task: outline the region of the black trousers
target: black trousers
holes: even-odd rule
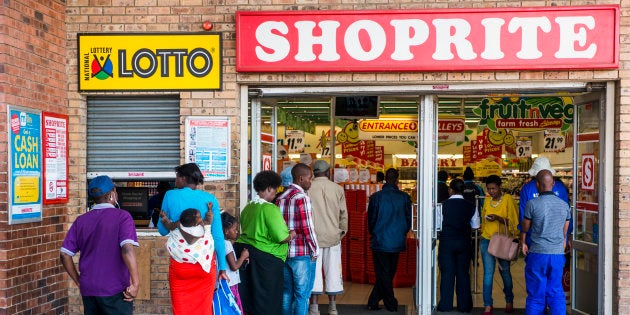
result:
[[[241,267],[240,276],[239,293],[244,311],[248,314],[259,315],[275,315],[282,314],[282,300],[284,277],[283,270],[284,266],[284,262],[280,259],[268,253],[259,250],[248,244],[238,243],[234,243],[234,248],[238,257],[243,248],[247,248],[249,252],[250,262],[245,268]]]
[[[82,297],[84,308],[84,315],[105,315],[112,314],[129,315],[133,314],[133,302],[124,301],[124,297],[122,292],[111,296],[104,297],[98,296],[88,296]]]
[[[399,257],[399,253],[373,251],[373,260],[376,279],[375,278],[375,283],[368,300],[368,306],[375,308],[378,307],[379,301],[382,300],[386,309],[392,311],[396,311],[398,306],[398,302],[394,295],[393,285],[393,281],[396,271]]]
[[[438,311],[451,311],[453,308],[453,291],[456,290],[457,300],[457,310],[463,312],[470,312],[473,306],[469,271],[471,258],[471,241],[467,239],[465,240],[440,240],[438,252],[438,262],[441,276],[440,289],[440,301],[437,307]]]

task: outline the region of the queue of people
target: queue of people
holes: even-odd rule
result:
[[[289,183],[286,172],[281,176],[272,171],[262,171],[255,176],[253,184],[256,194],[240,214],[240,222],[228,213],[221,213],[219,201],[213,195],[198,188],[205,178],[194,162],[175,167],[175,189],[164,193],[158,225],[160,235],[168,235],[166,246],[170,256],[169,281],[173,314],[213,314],[212,296],[218,279],[226,279],[242,314],[319,314],[318,295],[328,294],[328,314],[337,315],[336,296],[344,291],[341,270],[341,241],[348,229],[348,216],[343,189],[330,180],[330,164],[320,159],[310,166],[300,163],[291,166]],[[569,245],[571,216],[564,195],[555,191],[554,171],[547,158],[537,158],[530,171],[536,189],[534,198],[526,199],[520,215],[512,195],[502,193],[500,176],[493,175],[486,177],[487,200],[483,203],[480,248],[483,265],[483,289],[484,315],[493,313],[492,286],[497,259],[505,296],[506,314],[514,311],[510,262],[495,257],[487,252],[491,237],[501,229],[522,239],[522,250],[526,262],[525,277],[528,294],[526,308],[529,314],[541,314],[549,307],[554,314],[565,308],[561,279],[565,248]],[[86,314],[114,313],[133,314],[133,302],[139,291],[139,279],[134,247],[139,245],[130,213],[117,208],[118,198],[113,180],[106,176],[99,176],[90,181],[87,193],[97,202],[92,211],[78,217],[72,225],[61,248],[61,264],[80,289]],[[406,236],[411,227],[411,198],[398,188],[399,171],[393,168],[386,170],[384,187],[369,198],[367,218],[376,282],[367,302],[367,310],[379,310],[381,300],[388,311],[398,311],[398,302],[394,295],[392,283],[396,270],[399,253],[406,250]],[[477,228],[475,205],[465,199],[467,182],[454,178],[448,187],[449,198],[443,200],[443,229],[439,237],[438,261],[442,276],[438,311],[453,310],[453,289],[457,296],[457,311],[468,312],[473,308],[470,287],[471,229]],[[71,258],[80,252],[79,271]],[[534,195],[532,187],[523,189],[525,194]],[[278,195],[277,189],[284,184],[284,191]],[[95,270],[110,270],[106,274]]]

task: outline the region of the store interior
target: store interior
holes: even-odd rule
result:
[[[494,173],[503,179],[502,192],[512,195],[518,203],[520,187],[532,177],[527,172],[536,157],[546,156],[557,171],[555,176],[566,184],[573,199],[574,174],[580,170],[580,164],[573,162],[586,152],[598,155],[598,142],[574,141],[576,129],[579,135],[599,133],[599,93],[519,93],[505,95],[446,95],[437,97],[438,120],[436,170],[446,170],[452,178],[461,176],[468,165],[475,171],[477,181],[484,189],[483,178]],[[310,163],[316,159],[324,159],[334,165],[333,179],[349,191],[363,191],[367,198],[381,187],[376,181],[376,172],[393,167],[398,169],[401,175],[399,187],[416,200],[417,170],[417,144],[412,137],[405,139],[409,132],[393,132],[400,137],[395,140],[369,140],[369,135],[364,134],[357,137],[355,133],[362,121],[409,121],[418,123],[421,99],[418,95],[378,95],[377,116],[371,108],[354,112],[355,117],[338,117],[349,113],[337,110],[337,103],[357,96],[293,97],[262,98],[260,131],[276,140],[276,146],[263,140],[261,146],[262,158],[276,158],[275,169],[279,172],[285,167],[297,162]],[[349,267],[343,271],[352,275],[345,278],[351,289],[340,301],[351,303],[364,303],[370,288],[371,274],[364,277]],[[577,239],[597,242],[597,213],[578,210]],[[522,268],[524,262],[520,259],[512,272],[515,284],[515,307],[524,308],[525,289]],[[396,283],[397,291],[408,300],[409,306],[413,306],[412,282]],[[579,257],[583,272],[596,271],[596,258],[586,254]],[[498,306],[503,302],[501,280],[495,281],[494,298]],[[579,200],[597,200],[597,191],[579,191]],[[574,104],[588,104],[580,107],[580,125],[574,130]],[[474,295],[475,306],[482,305],[480,281]],[[358,144],[361,150],[375,150],[374,154],[365,153],[359,154],[347,148]],[[415,256],[405,259],[410,269],[415,269]],[[476,274],[471,266],[471,274],[481,281],[481,266]],[[345,246],[350,253],[358,246],[356,242]],[[415,278],[415,270],[411,270],[403,276]],[[459,127],[454,130],[445,122],[455,122]],[[366,256],[364,267],[369,268],[371,261]],[[520,120],[533,123],[529,125],[518,125]],[[408,235],[412,241],[415,236],[412,230]],[[358,218],[349,224],[361,224]],[[586,277],[584,283],[597,280]],[[389,130],[381,130],[381,134],[388,135]],[[331,137],[332,126],[336,137]],[[542,118],[537,121],[524,118]],[[474,146],[481,148],[477,153]]]

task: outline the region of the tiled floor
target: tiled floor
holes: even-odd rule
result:
[[[344,285],[345,293],[337,297],[337,304],[366,304],[373,285],[347,282]],[[514,293],[514,308],[524,308],[526,295],[523,269],[526,264],[522,258],[512,264],[511,271],[513,279]],[[502,310],[505,306],[505,301],[503,293],[503,283],[497,268],[494,275],[494,279],[493,296],[495,309]],[[407,305],[408,314],[416,314],[414,303],[412,288],[395,288],[395,294],[400,304]],[[472,281],[473,301],[475,307],[483,307],[482,289],[483,271],[481,264],[481,260],[479,260],[477,279],[477,286],[475,291],[474,280]],[[319,301],[320,305],[327,303],[327,297],[322,297]]]

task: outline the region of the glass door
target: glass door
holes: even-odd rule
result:
[[[612,219],[613,155],[612,151],[613,131],[613,83],[608,83],[606,92],[586,94],[582,99],[577,99],[575,107],[574,142],[573,212],[573,237],[571,253],[571,309],[574,314],[610,314],[612,307]]]
[[[419,119],[417,157],[418,164],[417,171],[417,199],[418,209],[434,209],[434,211],[418,211],[417,232],[416,236],[419,241],[416,287],[417,288],[416,299],[418,303],[418,314],[436,314],[437,280],[437,232],[442,222],[438,222],[436,212],[440,210],[436,205],[436,192],[433,185],[436,181],[437,163],[437,97],[432,95],[426,95],[422,97],[418,112]]]

